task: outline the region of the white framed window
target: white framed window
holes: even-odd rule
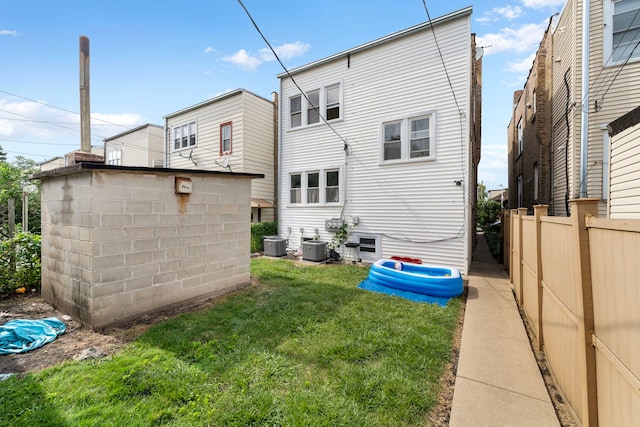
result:
[[[290,98],[290,128],[300,127],[302,124],[302,108],[301,110],[302,102],[302,95],[298,95]]]
[[[302,175],[299,172],[294,174],[290,174],[290,197],[289,202],[292,204],[297,204],[301,203],[302,183],[301,179]]]
[[[382,123],[382,131],[380,157],[381,163],[393,163],[405,161],[431,160],[435,158],[435,144],[434,137],[435,113],[428,113],[411,116],[400,119],[386,121]]]
[[[517,179],[517,189],[518,193],[517,196],[518,206],[516,207],[522,207],[523,205],[523,180],[522,175],[519,175]]]
[[[174,151],[192,147],[196,145],[197,139],[197,132],[196,121],[174,127],[173,130],[174,143],[173,146]]]
[[[220,156],[232,154],[232,122],[227,122],[220,125]]]
[[[314,206],[338,204],[340,201],[340,168],[328,168],[326,169],[303,171],[290,173],[289,177],[289,204],[298,204],[308,206]]]
[[[319,172],[306,172],[307,180],[307,195],[306,202],[309,204],[318,204],[320,201],[320,176]]]
[[[605,23],[603,56],[604,66],[621,64],[628,60],[631,61],[636,61],[640,60],[640,47],[638,46],[640,42],[640,0],[604,0],[604,19]]]
[[[522,118],[520,118],[517,125],[517,129],[518,149],[518,154],[522,153],[523,151],[523,131]]]
[[[118,149],[118,150],[111,151],[107,153],[107,164],[110,165],[122,165],[122,159],[121,161],[122,154],[122,150]]]
[[[316,90],[311,92],[307,93],[308,102],[307,103],[307,124],[314,124],[320,122],[320,91]]]
[[[339,182],[339,170],[329,170],[325,172],[325,203],[338,203],[340,200],[339,195],[340,191]]]
[[[324,122],[321,118],[321,114],[326,121],[338,120],[342,118],[342,84],[339,83],[306,92],[304,96],[300,95],[296,95],[289,98],[289,129],[294,129],[303,127],[316,125]]]

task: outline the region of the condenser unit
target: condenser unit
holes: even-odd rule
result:
[[[303,255],[303,260],[318,262],[321,261],[325,261],[327,258],[327,242],[316,240],[309,240],[302,243]]]
[[[269,238],[264,238],[264,255],[274,257],[281,257],[286,255],[286,239],[284,238],[270,236]]]

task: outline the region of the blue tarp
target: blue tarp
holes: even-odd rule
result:
[[[24,319],[11,320],[0,326],[0,355],[26,352],[40,347],[54,340],[58,335],[63,334],[66,330],[65,323],[54,317],[35,320],[22,320]]]
[[[375,284],[366,279],[358,286],[358,288],[370,291],[392,295],[407,299],[415,302],[419,302],[437,304],[443,307],[446,306],[450,298],[446,297],[435,297],[423,294],[420,294],[412,292],[404,291]]]

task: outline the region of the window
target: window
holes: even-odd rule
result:
[[[326,203],[335,203],[339,202],[339,173],[336,169],[332,171],[326,171],[325,190],[326,190],[325,199]]]
[[[523,151],[523,134],[522,117],[518,122],[517,128],[518,148],[518,154],[522,153]]]
[[[107,157],[107,164],[110,165],[118,165],[118,166],[122,164],[121,162],[122,152],[121,150],[116,150],[108,152]]]
[[[320,110],[319,111],[320,105],[320,94],[319,90],[307,93],[308,102],[307,113],[307,124],[311,124],[318,123],[320,120],[319,116]]]
[[[184,125],[174,127],[174,151],[195,146],[196,144],[196,122],[192,122]]]
[[[290,98],[290,127],[292,128],[301,126],[302,122],[302,114],[301,105],[302,97],[299,95],[294,97]]]
[[[220,125],[220,155],[227,155],[232,153],[232,122],[228,122]]]
[[[382,126],[382,162],[389,162],[432,159],[435,157],[432,142],[432,126],[435,122],[433,113],[414,117],[408,117],[404,119],[386,122]]]
[[[340,83],[329,86],[320,88],[305,93],[305,96],[299,95],[291,97],[289,103],[290,129],[306,126],[314,125],[325,121],[321,119],[321,114],[326,121],[341,119],[341,100],[342,96]]]
[[[327,169],[325,170],[316,170],[304,172],[297,172],[290,174],[290,196],[289,203],[293,204],[312,205],[322,205],[335,203],[339,203],[340,199],[340,174],[339,169]]]
[[[608,65],[624,63],[627,59],[634,60],[640,60],[640,49],[638,45],[640,42],[640,0],[608,0],[604,2],[605,35],[604,46],[604,65]]]
[[[326,88],[326,112],[325,116],[326,120],[331,120],[340,118],[340,85],[334,85]]]
[[[307,203],[311,204],[312,203],[316,203],[316,204],[320,202],[319,197],[319,172],[313,172],[311,173],[307,173]]]
[[[410,158],[423,157],[429,157],[430,153],[429,148],[429,118],[419,118],[421,119],[410,120],[411,133],[410,138]]]
[[[537,111],[537,95],[535,90],[533,91],[532,100],[532,114],[535,115]]]
[[[522,207],[523,205],[523,180],[522,175],[519,175],[517,180],[517,184],[518,188],[517,187],[518,192],[517,197],[518,203],[517,207]]]
[[[290,177],[290,203],[301,203],[301,174],[291,174]]]

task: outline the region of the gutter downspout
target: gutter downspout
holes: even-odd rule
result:
[[[580,175],[579,198],[587,198],[587,178],[588,148],[589,112],[590,105],[589,96],[589,57],[590,53],[589,44],[590,18],[590,0],[583,0],[582,33],[582,52],[581,87],[581,96],[583,100],[581,107],[581,132],[580,136],[581,140],[580,151]]]

